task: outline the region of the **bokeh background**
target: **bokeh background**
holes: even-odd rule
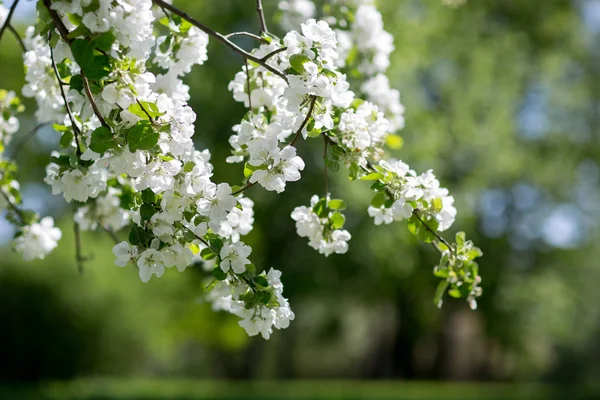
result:
[[[27,142],[17,157],[26,206],[55,217],[64,231],[60,246],[45,260],[25,264],[8,247],[13,231],[3,219],[0,227],[0,398],[27,398],[9,391],[27,386],[31,396],[126,398],[220,396],[230,392],[231,398],[285,398],[318,398],[321,389],[330,398],[411,398],[530,398],[536,397],[595,398],[600,378],[600,253],[598,225],[600,218],[600,0],[469,0],[460,7],[446,7],[441,0],[379,0],[379,6],[396,45],[389,74],[407,109],[403,148],[394,154],[420,171],[431,168],[456,198],[459,214],[453,229],[464,230],[485,253],[480,263],[484,293],[475,312],[459,300],[447,300],[440,311],[431,303],[437,283],[431,272],[438,256],[432,248],[418,244],[402,224],[375,227],[365,211],[371,198],[366,183],[349,183],[343,171],[330,177],[330,188],[335,197],[348,199],[347,224],[353,236],[349,253],[323,258],[296,235],[290,211],[323,189],[320,142],[302,142],[298,152],[308,163],[302,179],[281,195],[254,188],[247,194],[255,200],[256,226],[248,239],[256,266],[280,268],[296,318],[288,330],[275,332],[270,341],[247,337],[233,316],[214,312],[200,300],[205,273],[200,266],[141,283],[134,268],[118,268],[112,263],[111,240],[100,232],[84,235],[85,273],[80,277],[75,264],[70,205],[53,196],[42,181],[50,150],[58,146],[59,135],[49,128]],[[243,116],[244,108],[233,101],[226,85],[241,65],[241,58],[214,41],[209,46],[209,63],[194,69],[187,79],[192,95],[191,104],[197,114],[195,139],[198,147],[212,150],[216,181],[240,182],[240,165],[225,165],[231,128]],[[194,0],[175,2],[220,32],[258,31],[253,0]],[[9,32],[0,46],[0,87],[19,91],[24,81],[20,53]],[[22,0],[15,24],[21,32],[33,18],[34,1]],[[17,144],[35,124],[31,116],[35,106],[27,100],[28,112],[13,142]],[[268,21],[272,21],[277,1],[264,0]],[[247,48],[253,44],[240,37],[240,43]],[[447,381],[480,382],[458,385]]]

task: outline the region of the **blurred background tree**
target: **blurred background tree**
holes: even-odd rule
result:
[[[351,199],[346,223],[353,236],[348,254],[323,258],[296,235],[290,211],[322,190],[321,145],[305,142],[298,149],[308,164],[302,180],[280,196],[254,187],[247,193],[256,203],[255,229],[248,238],[256,266],[282,268],[286,290],[297,317],[290,329],[276,332],[270,341],[248,338],[232,316],[212,313],[207,305],[195,300],[201,296],[204,272],[199,267],[141,284],[133,269],[113,266],[110,240],[100,234],[84,236],[84,252],[92,257],[83,276],[77,276],[71,235],[65,234],[57,251],[44,261],[24,264],[4,246],[0,271],[0,380],[61,379],[91,375],[259,378],[308,378],[312,377],[495,380],[547,380],[577,383],[591,382],[600,374],[600,307],[600,269],[597,264],[600,133],[600,2],[596,0],[564,1],[474,0],[457,7],[445,6],[442,1],[383,0],[378,3],[396,46],[389,74],[407,109],[403,148],[395,154],[421,172],[430,167],[455,196],[459,213],[455,228],[466,231],[485,254],[480,264],[484,294],[475,313],[462,302],[447,300],[440,311],[432,303],[436,280],[431,273],[437,255],[396,224],[376,228],[366,213],[370,192],[360,184],[346,185],[344,172],[333,176],[330,188],[335,197]],[[238,182],[240,165],[225,165],[231,128],[244,115],[243,107],[232,100],[226,85],[243,63],[241,58],[214,41],[209,47],[209,62],[189,75],[199,148],[209,148],[218,167],[216,181]],[[42,182],[50,148],[60,136],[48,128],[27,142],[17,158],[26,206],[61,216],[71,212]],[[258,31],[253,2],[236,0],[204,1],[179,2],[182,8],[222,32]],[[7,35],[2,42],[0,88],[19,90],[24,80],[18,47]],[[35,123],[24,119],[17,144]],[[268,20],[275,14],[276,1],[266,1]],[[9,224],[0,225],[5,244],[11,236]],[[21,23],[31,21],[32,13],[23,12]],[[247,49],[253,44],[241,38],[240,43]],[[34,105],[26,101],[30,114]]]

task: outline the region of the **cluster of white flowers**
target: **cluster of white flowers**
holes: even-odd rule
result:
[[[15,113],[22,111],[23,107],[20,102],[14,91],[0,90],[0,142],[4,146],[10,142],[12,135],[18,131],[20,124],[18,119],[15,115]]]
[[[390,64],[390,54],[394,49],[393,36],[384,29],[382,17],[372,0],[337,0],[326,6],[326,21],[335,28],[337,43],[336,49],[339,55],[336,60],[336,65],[343,71],[347,73],[358,73],[363,79],[359,94],[367,100],[375,103],[389,120],[388,128],[391,133],[404,128],[404,108],[400,101],[400,95],[399,91],[390,87],[389,81],[385,73]],[[291,2],[281,1],[279,9],[311,10],[311,17],[315,12],[315,4],[311,1],[303,1]],[[299,26],[299,22],[287,27],[293,22],[286,18],[289,14],[283,12],[282,26],[286,29]]]
[[[368,214],[374,218],[375,225],[388,224],[394,220],[399,221],[410,218],[414,210],[417,210],[425,215],[428,222],[435,221],[436,230],[443,231],[449,228],[454,222],[457,211],[453,205],[454,199],[449,193],[447,189],[442,187],[431,170],[419,175],[404,162],[397,160],[381,160],[377,169],[385,186],[386,194],[391,197],[392,203],[377,195],[374,200],[375,204],[368,207]]]
[[[18,234],[13,243],[14,249],[21,254],[24,260],[42,259],[55,248],[62,235],[60,229],[54,227],[54,222],[52,217],[43,217],[40,222],[25,226]]]
[[[12,137],[18,131],[20,123],[16,115],[25,109],[16,95],[13,91],[0,90],[0,210],[6,210],[8,220],[16,226],[16,233],[12,248],[19,253],[25,260],[42,259],[56,247],[58,241],[61,237],[61,231],[54,226],[53,218],[46,217],[39,221],[39,216],[30,211],[21,210],[19,206],[21,202],[20,185],[13,175],[17,168],[14,162],[5,158],[3,154]],[[0,3],[0,25],[5,16],[3,7]]]
[[[296,227],[298,235],[309,239],[309,245],[323,255],[328,256],[333,253],[342,254],[347,252],[348,248],[348,242],[351,238],[350,232],[342,229],[345,219],[341,213],[337,211],[338,207],[332,207],[333,202],[340,202],[340,200],[332,200],[328,197],[320,199],[315,194],[311,198],[310,207],[302,206],[296,207],[291,214],[292,219],[296,221]]]
[[[253,200],[234,194],[230,184],[213,182],[209,151],[196,151],[193,141],[195,114],[188,105],[189,89],[180,78],[207,60],[208,35],[181,18],[152,9],[152,0],[125,0],[87,4],[61,0],[55,0],[50,7],[58,12],[61,24],[72,33],[67,39],[55,28],[56,20],[40,15],[44,27],[35,32],[53,31],[52,40],[28,30],[27,46],[30,50],[25,55],[28,83],[23,92],[38,101],[37,119],[43,122],[56,122],[55,128],[62,133],[60,153],[53,153],[45,180],[52,188],[53,194],[62,194],[66,201],[82,203],[73,218],[82,230],[107,229],[116,232],[133,222],[128,239],[117,244],[113,249],[117,265],[136,264],[142,282],[163,276],[165,269],[174,267],[181,272],[192,264],[196,255],[215,263],[214,277],[251,290],[243,277],[253,279],[254,269],[248,258],[252,249],[240,240],[253,229]],[[252,162],[258,166],[251,177],[252,182],[258,182],[272,190],[282,191],[286,181],[298,180],[304,165],[291,146],[280,149],[276,146],[253,154]],[[262,287],[261,294],[272,290],[280,301],[265,302],[265,295],[248,307],[249,301],[242,301],[242,308],[247,309],[243,326],[252,333],[256,324],[272,312],[280,319],[292,314],[282,296],[278,276],[272,282],[280,288]],[[36,244],[31,235],[24,235],[23,243]],[[154,29],[163,29],[166,33],[155,38]],[[156,75],[148,71],[151,65],[163,73]],[[286,327],[288,323],[272,322],[279,328]],[[63,85],[66,93],[63,99],[59,84]]]
[[[291,30],[281,39],[265,33],[260,47],[248,54],[222,36],[194,21],[165,2],[156,0],[72,1],[70,0],[39,1],[37,26],[28,28],[24,58],[26,70],[24,94],[37,100],[36,119],[41,123],[54,123],[54,129],[61,134],[61,151],[52,153],[45,180],[56,195],[61,194],[67,202],[79,202],[74,220],[82,230],[104,229],[113,233],[130,225],[128,239],[113,246],[116,266],[136,265],[142,283],[161,276],[172,266],[181,272],[201,258],[214,277],[208,286],[213,308],[226,310],[242,318],[240,325],[250,334],[269,338],[273,328],[284,329],[294,319],[277,270],[259,274],[249,258],[253,250],[241,239],[253,229],[254,203],[241,192],[257,183],[269,191],[284,192],[287,183],[299,180],[306,164],[295,149],[298,138],[321,137],[325,140],[325,163],[332,168],[348,166],[351,179],[375,180],[376,199],[369,211],[379,224],[410,217],[416,211],[437,230],[448,229],[456,214],[452,199],[430,171],[418,176],[403,163],[381,161],[390,134],[405,125],[398,91],[391,89],[385,73],[393,46],[392,37],[383,28],[381,15],[369,1],[344,1],[342,6],[354,13],[353,21],[307,19],[316,9],[310,0],[290,0],[279,3],[286,16],[282,23],[295,24],[302,18],[301,31]],[[195,113],[189,106],[189,88],[181,79],[206,60],[209,33],[250,60],[228,85],[234,99],[250,108],[230,138],[232,153],[227,162],[245,162],[243,187],[214,182],[209,150],[198,151],[193,144]],[[297,207],[292,214],[299,234],[309,238],[309,245],[325,255],[347,252],[350,235],[343,227],[345,202],[327,197],[312,196],[310,207]],[[5,173],[0,187],[5,205],[13,209],[10,217],[19,224],[15,247],[27,259],[42,258],[55,247],[61,235],[49,216],[38,222],[38,216],[18,212],[18,183]],[[18,127],[18,122],[0,112],[0,137],[5,142]],[[356,98],[346,77],[356,70],[364,81]],[[0,110],[15,103],[9,95],[0,98]],[[457,260],[451,267],[470,279],[463,271],[466,261]],[[360,55],[352,62],[353,49]]]
[[[251,337],[260,333],[264,339],[269,339],[274,329],[285,329],[295,317],[287,299],[283,297],[283,285],[280,280],[281,271],[271,268],[267,274],[263,273],[255,279],[255,285],[264,284],[272,290],[259,293],[267,293],[264,299],[268,303],[277,303],[278,307],[270,307],[264,304],[248,310],[244,297],[257,297],[253,290],[228,279],[216,283],[210,294],[210,298],[214,310],[225,310],[240,317],[239,325],[245,329]]]

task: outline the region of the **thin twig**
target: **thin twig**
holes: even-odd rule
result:
[[[269,53],[261,58],[260,60],[264,62],[268,61],[270,58],[277,54],[286,50],[287,50],[287,46],[283,46],[285,47],[281,47]]]
[[[442,237],[434,230],[419,216],[418,211],[419,210],[413,210],[412,214],[417,218],[417,219],[425,228],[429,232],[436,237],[436,239],[442,243],[447,247],[450,252],[453,252],[451,245]]]
[[[0,188],[0,195],[3,197],[7,204],[12,210],[15,214],[19,220],[21,224],[25,225],[25,219],[23,214],[21,210],[11,201],[9,196],[6,194],[2,188]]]
[[[187,13],[168,3],[163,0],[152,0],[153,3],[164,9],[168,10],[172,12],[221,42],[243,57],[260,65],[266,69],[282,78],[287,82],[287,78],[285,74],[277,69],[267,64],[259,58],[253,55],[241,48],[231,41],[224,35],[215,31],[187,14]],[[43,0],[48,1],[50,0]]]
[[[70,32],[64,24],[60,16],[57,11],[51,8],[51,0],[43,0],[44,4],[47,9],[59,32],[62,39],[71,47],[72,42],[68,36]],[[80,72],[82,79],[83,86],[87,97],[91,104],[93,110],[95,114],[103,126],[110,129],[99,110],[92,93],[89,84],[89,82],[82,69]],[[59,83],[61,82],[59,79]]]
[[[27,141],[31,139],[37,132],[38,130],[47,125],[49,124],[47,123],[43,123],[36,125],[32,130],[28,132],[26,136],[16,145],[12,151],[10,158],[15,159]]]
[[[100,224],[102,228],[111,238],[115,243],[115,244],[119,244],[120,242],[119,238],[118,237],[114,231],[109,227],[101,223]]]
[[[138,99],[136,99],[137,104],[139,105],[142,110],[146,115],[149,119],[151,123],[154,123],[154,119],[153,118],[148,112]]]
[[[110,130],[109,126],[104,119],[96,103],[90,88],[89,82],[82,69],[80,72],[82,79],[84,89],[89,100],[95,115],[96,115],[102,125],[106,128]]]
[[[0,41],[2,37],[2,36],[4,32],[8,27],[10,25],[11,19],[17,6],[19,2],[19,0],[14,0],[13,4],[12,4],[5,21],[3,25],[0,28]]]
[[[244,58],[245,65],[246,71],[246,83],[247,87],[246,88],[248,96],[249,109],[252,110],[251,94],[250,89],[250,77],[249,68],[248,64],[247,59]]]
[[[316,102],[317,96],[313,95],[312,94],[310,104],[308,112],[300,127],[297,131],[293,139],[290,143],[289,145],[294,147],[302,132],[302,131],[307,124],[310,118]]]
[[[262,0],[256,0],[256,8],[259,18],[260,28],[260,32],[261,34],[266,33],[268,33],[268,29],[267,29],[265,17],[262,4]]]
[[[328,188],[328,170],[326,158],[327,158],[328,142],[325,138],[326,138],[326,135],[323,135],[324,139],[324,152],[323,156],[324,164],[324,181],[325,193],[325,197],[327,197],[329,193]]]
[[[60,84],[62,81],[54,59],[54,52],[50,42],[52,34],[50,30],[48,39],[49,43],[48,44],[50,49],[51,61],[54,72],[59,84],[60,93],[65,105],[66,110],[73,128],[76,145],[76,152],[79,159],[82,154],[79,137],[81,132],[76,124],[68,101],[64,90],[63,85]]]
[[[11,30],[11,32],[19,44],[22,49],[23,52],[27,52],[28,50],[20,35],[16,29],[10,24],[7,27],[10,32]]]
[[[79,223],[74,220],[73,223],[75,246],[75,258],[77,267],[79,274],[83,274],[84,270],[84,265],[85,259],[82,255],[81,239],[80,234],[80,228]]]
[[[249,32],[234,32],[226,35],[225,34],[225,38],[230,39],[228,38],[239,36],[245,36],[262,42],[268,45],[269,41],[257,35],[253,34]]]
[[[247,184],[241,188],[231,194],[234,196],[243,192],[249,188],[255,185],[258,182],[252,182]]]

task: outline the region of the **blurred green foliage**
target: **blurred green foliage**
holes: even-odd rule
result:
[[[269,342],[247,338],[232,316],[212,313],[209,307],[196,301],[202,293],[204,271],[199,266],[141,284],[134,269],[113,266],[110,239],[99,233],[84,236],[84,253],[94,253],[82,277],[76,274],[68,209],[51,208],[64,216],[63,237],[59,249],[43,262],[22,263],[6,248],[1,255],[0,367],[3,380],[67,378],[94,375],[134,375],[247,378],[294,378],[327,377],[526,380],[536,379],[576,383],[594,381],[600,373],[600,348],[596,339],[600,331],[600,269],[598,265],[598,186],[600,67],[597,26],[584,23],[587,1],[470,0],[462,7],[448,8],[439,1],[391,0],[379,2],[388,30],[394,34],[396,47],[389,74],[407,109],[404,149],[395,153],[420,172],[431,167],[455,196],[459,215],[454,228],[464,230],[485,253],[480,264],[484,293],[476,313],[461,302],[446,301],[442,310],[433,307],[435,251],[420,244],[398,223],[376,228],[366,213],[370,195],[365,183],[349,183],[343,171],[331,178],[330,189],[334,196],[348,201],[347,226],[353,236],[348,254],[323,258],[297,237],[289,212],[323,189],[321,143],[300,143],[298,152],[308,163],[302,179],[281,195],[254,188],[247,193],[256,202],[255,229],[248,239],[256,266],[282,268],[285,291],[298,317],[287,331],[277,331]],[[232,101],[226,85],[243,63],[239,57],[213,40],[209,46],[209,63],[195,69],[188,79],[196,120],[196,146],[212,150],[216,181],[238,184],[242,176],[241,166],[224,164],[231,128],[244,114],[243,106]],[[220,32],[257,31],[258,24],[251,1],[178,1],[183,8]],[[41,182],[51,143],[58,143],[58,135],[46,130],[18,155],[21,182]],[[0,88],[19,90],[23,80],[18,48],[9,36],[2,39]],[[273,15],[276,2],[265,2],[268,17]],[[238,43],[247,48],[254,44],[241,37]],[[21,133],[35,124],[24,120]]]

